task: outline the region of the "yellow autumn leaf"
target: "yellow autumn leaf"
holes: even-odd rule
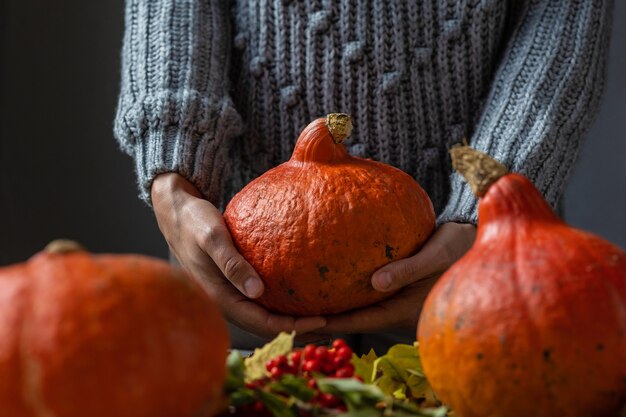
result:
[[[364,383],[371,383],[375,377],[374,370],[374,361],[378,358],[374,350],[371,348],[367,355],[363,355],[359,358],[356,354],[353,354],[351,362],[355,369],[354,373],[359,376],[363,378]]]
[[[289,333],[281,332],[277,337],[260,348],[255,349],[254,353],[249,357],[244,360],[245,371],[244,376],[245,381],[248,382],[265,377],[269,375],[265,367],[266,362],[280,355],[287,355],[293,348],[293,344],[295,336],[295,332]]]

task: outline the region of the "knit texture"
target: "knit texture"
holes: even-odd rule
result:
[[[312,120],[331,112],[348,112],[353,118],[354,130],[347,144],[350,153],[392,164],[413,176],[431,196],[440,222],[477,222],[476,199],[459,175],[452,174],[448,148],[466,138],[471,145],[496,157],[508,167],[529,177],[553,206],[557,204],[580,147],[581,139],[597,108],[603,86],[611,10],[611,0],[368,0],[243,0],[232,2],[212,0],[127,0],[121,92],[114,131],[123,149],[135,158],[141,197],[149,203],[149,188],[155,175],[162,172],[177,171],[193,182],[208,200],[221,207],[246,183],[289,158],[299,133]]]

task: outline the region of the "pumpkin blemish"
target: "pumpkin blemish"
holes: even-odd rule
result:
[[[328,267],[324,265],[318,263],[316,266],[319,273],[320,278],[325,281],[326,280],[329,278],[326,275],[329,271]]]
[[[393,249],[391,246],[387,245],[385,245],[385,255],[389,260],[393,260]]]

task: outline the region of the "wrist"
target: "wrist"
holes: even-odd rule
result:
[[[150,192],[151,198],[154,206],[160,205],[158,203],[164,200],[174,201],[189,197],[202,198],[201,194],[195,186],[180,174],[173,172],[168,172],[157,175],[154,179],[151,185]]]

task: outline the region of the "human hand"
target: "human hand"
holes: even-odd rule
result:
[[[293,317],[273,313],[249,299],[259,297],[265,288],[257,273],[236,249],[221,213],[216,207],[202,197],[198,190],[188,181],[176,173],[159,174],[154,180],[151,189],[151,197],[158,224],[171,250],[183,267],[212,297],[220,306],[227,319],[242,329],[262,337],[272,338],[281,331],[295,331],[301,335],[324,326],[326,322],[323,317]]]
[[[475,238],[476,228],[472,224],[446,223],[441,225],[418,253],[411,257],[393,262],[376,271],[372,277],[372,284],[376,290],[387,292],[400,289],[396,294],[374,305],[327,317],[327,325],[318,333],[348,333],[371,332],[394,329],[415,330],[422,305],[430,289],[444,271],[470,248]]]

